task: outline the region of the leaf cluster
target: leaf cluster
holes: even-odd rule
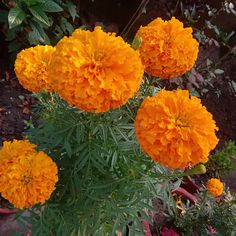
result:
[[[217,232],[213,235],[226,236],[230,236],[235,235],[236,231],[236,209],[235,205],[236,201],[236,196],[232,195],[228,192],[223,200],[217,201],[213,198],[208,195],[204,192],[199,194],[199,198],[197,203],[187,208],[180,214],[176,214],[173,222],[176,228],[178,228],[180,233],[181,231],[183,236],[194,235],[201,236],[212,235],[210,232],[210,228],[214,229]]]
[[[210,174],[215,177],[223,177],[231,173],[232,170],[233,172],[234,167],[232,162],[233,158],[236,158],[236,146],[234,141],[230,141],[226,143],[224,148],[222,150],[218,151],[211,155],[210,154],[209,160],[206,165],[207,168],[209,173]]]
[[[76,5],[72,1],[68,0],[63,1],[59,0],[18,0],[14,1],[6,1],[5,5],[5,9],[0,9],[0,22],[6,23],[5,32],[6,40],[9,41],[8,46],[10,53],[16,53],[23,48],[33,45],[42,44],[50,44],[54,45],[65,35],[69,35],[73,32],[74,28],[72,24],[78,16],[76,9]]]
[[[81,111],[69,105],[54,94],[41,93],[38,97],[40,103],[37,108],[39,116],[39,122],[36,128],[31,128],[26,135],[33,143],[37,144],[39,149],[47,152],[57,164],[59,169],[59,181],[55,191],[44,207],[32,209],[30,217],[19,218],[20,223],[24,224],[27,232],[27,225],[31,224],[32,235],[115,235],[118,231],[126,235],[143,235],[142,220],[153,221],[149,213],[153,210],[152,200],[155,195],[160,198],[167,204],[173,200],[170,194],[170,189],[179,185],[180,181],[174,182],[170,171],[165,168],[153,163],[151,159],[141,152],[140,147],[135,137],[134,120],[140,101],[136,98],[120,108],[103,114],[94,114]]]

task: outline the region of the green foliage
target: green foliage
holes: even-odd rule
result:
[[[236,158],[236,146],[234,141],[230,141],[226,143],[224,148],[220,151],[218,151],[212,155],[210,155],[209,160],[206,165],[208,170],[208,173],[215,177],[222,177],[228,175],[234,168],[232,160],[234,158]]]
[[[17,7],[13,8],[11,8],[9,12],[8,17],[9,29],[16,27],[16,26],[21,24],[26,17],[25,12],[21,9]]]
[[[172,172],[163,167],[153,163],[151,159],[141,152],[138,142],[135,138],[134,117],[142,99],[135,98],[119,109],[101,114],[94,114],[81,111],[69,105],[53,94],[42,93],[38,96],[40,104],[37,108],[37,114],[40,114],[38,126],[29,130],[26,135],[32,142],[37,144],[39,149],[47,152],[57,164],[59,169],[59,181],[53,195],[44,207],[37,206],[31,210],[31,217],[19,217],[22,211],[17,216],[21,224],[25,225],[25,233],[27,229],[27,223],[32,224],[32,235],[116,235],[117,230],[127,235],[143,235],[141,220],[152,221],[148,213],[153,210],[151,201],[155,195],[170,207],[175,205],[170,193],[172,189],[180,185],[181,179],[176,177],[180,176],[182,172]]]
[[[210,225],[216,232],[215,236],[230,236],[235,235],[236,231],[236,206],[235,208],[236,199],[235,195],[233,196],[228,192],[224,199],[218,202],[214,199],[210,197],[205,193],[201,193],[199,196],[199,200],[196,204],[191,206],[184,209],[183,213],[175,215],[173,222],[176,228],[183,233],[180,235],[188,236],[192,236],[194,231],[194,235],[204,236],[208,235],[212,235],[209,230]]]
[[[50,44],[54,45],[65,35],[69,35],[74,31],[73,23],[78,15],[76,11],[76,5],[71,1],[67,0],[63,1],[57,0],[26,0],[22,1],[12,1],[11,6],[8,4],[5,5],[10,9],[8,10],[0,10],[0,22],[4,22],[8,27],[6,27],[5,33],[7,41],[9,41],[9,52],[13,53],[17,53],[21,49],[30,46],[40,44]]]

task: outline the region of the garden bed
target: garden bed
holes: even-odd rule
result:
[[[203,42],[200,46],[200,52],[195,67],[198,74],[201,78],[197,81],[193,78],[196,74],[192,71],[184,77],[160,82],[159,86],[168,90],[172,90],[178,88],[185,89],[189,89],[192,94],[201,97],[202,103],[213,116],[219,129],[217,136],[220,140],[215,150],[221,150],[228,141],[236,141],[236,64],[234,48],[235,48],[236,37],[234,34],[226,44],[222,43],[216,36],[212,29],[206,29],[204,34],[209,42]],[[77,10],[81,12],[81,18],[74,23],[77,25],[87,25],[87,28],[93,29],[95,25],[103,25],[106,30],[115,32],[122,35],[129,40],[133,37],[140,25],[145,25],[157,17],[161,17],[168,20],[173,13],[178,19],[182,19],[187,25],[191,25],[191,20],[194,21],[197,16],[201,17],[197,24],[193,25],[197,28],[205,27],[202,18],[207,17],[207,11],[202,1],[169,1],[167,4],[166,1],[134,1],[127,3],[127,1],[95,1],[82,2],[77,6]],[[0,41],[1,48],[0,53],[0,58],[4,58],[3,62],[0,67],[0,147],[4,141],[24,138],[26,131],[33,127],[35,116],[33,108],[37,103],[36,98],[19,84],[14,72],[14,65],[7,50],[8,44],[5,40],[3,34],[1,34]],[[0,235],[10,236],[13,230],[19,230],[19,226],[16,222],[12,222],[12,216],[4,214],[0,212]],[[222,22],[219,14],[212,22],[224,32],[230,33],[236,27],[236,15],[233,22],[229,23]],[[232,192],[236,192],[236,187],[235,183],[236,171],[234,171],[229,175],[224,178],[227,185]],[[199,185],[207,179],[207,175],[200,176],[198,175],[195,180]],[[220,7],[221,1],[208,1],[214,8]],[[64,151],[70,152],[71,147],[66,144]],[[5,206],[9,203],[3,200],[0,206]],[[196,12],[192,15],[193,7]],[[190,14],[189,19],[186,14]],[[207,82],[203,81],[207,77]],[[124,17],[120,17],[123,13]],[[129,21],[133,17],[133,21]],[[5,31],[2,27],[1,31]]]

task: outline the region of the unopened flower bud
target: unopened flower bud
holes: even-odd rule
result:
[[[206,167],[202,164],[198,164],[200,165],[197,165],[191,169],[187,171],[184,173],[186,177],[188,175],[201,174],[205,174],[206,172]]]
[[[139,49],[140,45],[141,45],[142,41],[141,37],[137,36],[136,36],[133,41],[132,44],[132,48],[135,50]]]

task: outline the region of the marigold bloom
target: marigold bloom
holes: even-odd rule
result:
[[[183,168],[195,165],[199,163],[203,163],[207,162],[210,150],[214,149],[218,141],[214,131],[218,129],[212,116],[201,103],[201,100],[195,97],[189,98],[189,93],[187,90],[167,91],[163,90],[153,97],[147,97],[143,102],[137,113],[135,122],[136,136],[144,152],[146,152],[153,160],[172,168]]]
[[[70,38],[65,37],[57,44],[55,53],[50,66],[50,74],[57,91],[63,99],[65,99],[69,104],[74,105],[78,108],[90,112],[105,112],[111,109],[117,108],[127,102],[130,97],[134,96],[140,85],[143,72],[143,67],[138,52],[131,48],[129,44],[125,43],[121,37],[117,37],[113,34],[103,32],[100,27],[96,27],[93,32],[77,29]]]
[[[15,63],[15,72],[18,79],[21,85],[26,89],[30,91],[38,93],[42,90],[53,91],[53,86],[50,81],[48,75],[48,66],[51,60],[53,52],[56,51],[54,47],[46,45],[46,46],[39,45],[37,46],[22,50],[17,56]]]
[[[35,149],[36,145],[32,144],[28,140],[21,141],[13,140],[13,142],[4,142],[1,150],[0,151],[0,192],[2,196],[10,202],[17,208],[26,208],[38,203],[44,203],[48,199],[55,188],[55,184],[58,180],[57,172],[58,173],[56,164],[52,161],[53,160],[42,151],[38,152]]]
[[[184,28],[182,23],[178,20],[173,17],[168,21],[164,21],[160,18],[156,19],[144,27],[141,26],[136,35],[142,38],[142,43],[140,49],[140,53],[142,62],[145,66],[145,71],[151,75],[162,78],[173,78],[181,75],[191,69],[195,62],[196,61],[199,49],[199,45],[197,41],[193,38],[192,33],[192,28]]]
[[[207,183],[207,189],[208,193],[216,197],[221,195],[223,192],[224,188],[223,183],[218,179],[216,178],[212,178],[208,180]]]

